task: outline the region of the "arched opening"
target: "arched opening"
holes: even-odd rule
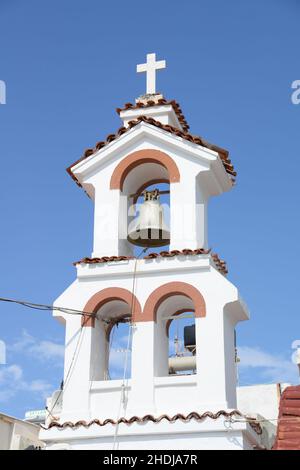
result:
[[[196,336],[194,311],[191,309],[184,309],[178,311],[167,320],[166,325],[166,331],[169,341],[169,348],[168,352],[169,358],[169,375],[187,375],[196,374],[197,369],[196,364]]]
[[[94,367],[95,375],[100,380],[107,380],[123,378],[124,374],[124,366],[128,368],[126,376],[130,370],[130,359],[125,363],[123,360],[126,355],[128,360],[129,351],[125,350],[124,344],[125,342],[125,335],[130,333],[129,327],[131,316],[131,308],[129,303],[121,299],[108,299],[107,302],[103,303],[97,311],[96,316],[93,346],[95,353],[95,360]],[[130,344],[125,348],[130,350]]]
[[[155,367],[157,376],[179,375],[196,373],[196,346],[194,313],[195,307],[192,299],[179,293],[174,293],[170,292],[168,297],[163,300],[157,308],[155,328]],[[193,330],[195,344],[185,345],[185,336],[187,336],[186,326]],[[191,330],[189,332],[191,337]]]
[[[82,321],[82,325],[86,327],[92,327],[92,334],[93,362],[91,370],[91,380],[107,380],[120,378],[124,378],[124,368],[126,365],[125,377],[129,379],[131,368],[131,359],[130,355],[131,343],[131,339],[130,320],[137,321],[141,316],[141,307],[137,298],[129,291],[125,289],[116,287],[104,289],[95,294],[87,303],[84,310],[91,313],[95,313],[95,318],[87,317],[83,317]],[[89,323],[85,322],[87,318]],[[123,346],[126,342],[126,348]],[[126,357],[126,364],[124,361]]]
[[[167,376],[171,373],[173,375],[179,373],[196,373],[196,332],[195,323],[198,318],[205,317],[206,313],[206,308],[204,298],[196,288],[190,284],[182,282],[170,282],[156,289],[148,298],[145,305],[143,313],[143,317],[145,321],[155,321],[154,346],[154,352],[155,376]],[[175,327],[177,321],[181,323]],[[172,357],[178,358],[172,361]],[[181,339],[182,344],[178,344]]]
[[[121,199],[119,217],[121,237],[127,245],[127,252],[132,252],[136,255],[140,253],[142,248],[148,247],[154,251],[167,250],[170,240],[169,224],[170,212],[170,183],[176,183],[181,179],[177,166],[171,157],[163,152],[153,149],[145,149],[133,153],[124,158],[115,169],[111,178],[110,189],[119,189],[121,193]]]
[[[112,327],[108,336],[107,334],[108,350],[107,379],[110,380],[127,379],[131,378],[131,361],[132,339],[130,320],[130,315],[116,322]]]

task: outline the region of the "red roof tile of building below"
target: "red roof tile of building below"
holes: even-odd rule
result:
[[[106,140],[97,142],[94,148],[90,148],[86,149],[82,157],[67,168],[67,171],[80,188],[81,184],[72,171],[72,167],[89,157],[122,135],[142,122],[149,124],[195,144],[209,149],[218,153],[225,170],[230,177],[233,185],[235,182],[236,173],[229,157],[228,151],[206,141],[202,138],[182,131],[172,126],[163,124],[159,121],[147,116],[140,116],[134,120],[128,122],[128,127],[122,127],[114,134],[109,134],[106,138]]]
[[[217,269],[224,275],[228,274],[227,266],[225,261],[220,259],[216,253],[211,253],[210,249],[207,250],[202,248],[194,250],[190,249],[163,251],[159,253],[150,253],[143,258],[145,260],[150,260],[160,258],[160,257],[167,258],[178,256],[188,256],[206,254],[210,254],[215,264]],[[86,257],[80,260],[73,263],[73,265],[82,264],[98,264],[110,262],[114,262],[135,259],[137,259],[133,256],[105,256],[98,258],[92,258]]]
[[[291,386],[286,388],[282,394],[279,409],[279,418],[276,439],[272,450],[300,450],[300,385],[298,386]]]
[[[132,110],[157,106],[168,105],[172,106],[180,124],[184,132],[186,132],[189,130],[189,126],[183,114],[179,104],[174,100],[168,100],[161,98],[156,102],[150,99],[145,102],[139,102],[135,104],[130,103],[126,103],[123,108],[117,108],[116,110],[119,115],[123,111]]]

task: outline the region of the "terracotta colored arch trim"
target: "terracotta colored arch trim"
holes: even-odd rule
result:
[[[179,310],[171,316],[175,317],[184,313],[188,313],[193,312],[194,314],[195,310],[193,309],[184,308],[184,309]],[[166,334],[169,338],[169,331],[171,324],[173,320],[174,319],[168,319],[166,323]]]
[[[177,166],[173,159],[168,155],[161,151],[153,149],[144,149],[132,153],[127,156],[118,164],[113,173],[110,182],[110,189],[118,189],[123,190],[123,185],[126,177],[133,169],[141,164],[146,163],[155,163],[160,165],[167,169],[169,176],[170,183],[175,183],[180,181],[180,174]]]
[[[159,184],[164,183],[169,184],[170,182],[168,179],[164,178],[159,178],[155,179],[152,179],[140,186],[136,192],[136,194],[133,199],[133,203],[135,204],[137,202],[138,198],[144,190],[145,189],[149,186],[156,184]]]
[[[200,317],[206,317],[206,307],[204,299],[201,293],[193,286],[187,283],[181,282],[171,282],[161,286],[151,293],[146,302],[143,313],[143,321],[156,321],[157,313],[159,307],[164,300],[172,296],[177,295],[182,295],[187,297],[193,301],[195,312],[195,318]]]
[[[113,287],[111,288],[107,288],[100,291],[93,295],[84,307],[84,311],[91,313],[96,313],[102,306],[111,301],[116,300],[120,300],[126,302],[129,306],[132,312],[132,322],[139,321],[142,312],[140,304],[136,296],[132,294],[132,292],[122,288]],[[95,317],[86,315],[82,317],[82,326],[91,327],[95,327]]]

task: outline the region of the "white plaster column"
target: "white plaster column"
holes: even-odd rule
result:
[[[239,297],[237,289],[225,278],[214,269],[210,273],[209,289],[205,292],[204,297],[206,305],[206,316],[202,318],[195,318],[196,329],[197,359],[197,381],[199,405],[203,411],[205,409],[215,410],[236,408],[236,384],[234,338],[234,330],[237,322],[249,319],[246,306]],[[201,291],[201,283],[200,278],[195,286]]]
[[[169,363],[168,359],[169,355],[169,339],[166,333],[166,327],[167,321],[160,317],[154,325],[154,373],[155,377],[165,377],[169,375]]]
[[[118,237],[119,241],[118,246],[118,255],[129,256],[133,256],[133,245],[129,243],[127,239],[128,231],[128,224],[130,219],[129,212],[129,204],[130,206],[129,198],[127,194],[123,194],[119,191],[119,215],[117,223],[118,223]]]
[[[85,327],[81,328],[81,316],[73,316],[69,315],[66,321],[64,379],[62,420],[65,421],[69,420],[74,421],[80,419],[90,419],[90,411],[89,407],[90,393],[90,380],[103,380],[106,366],[105,358],[105,333],[99,322],[96,319],[95,327]]]
[[[138,322],[133,325],[132,336],[132,362],[131,389],[130,400],[128,406],[128,415],[130,415],[131,409],[134,414],[138,413],[142,416],[146,414],[154,412],[154,331],[155,325],[153,321],[147,321],[145,322]]]
[[[223,316],[223,308],[218,308],[213,313],[207,304],[206,318],[195,318],[197,353],[196,351],[197,371],[197,382],[199,406],[202,411],[216,411],[228,408],[226,392],[225,358],[224,349],[224,336],[222,316]]]
[[[208,197],[205,193],[203,187],[202,189],[198,181],[196,187],[196,205],[194,214],[195,218],[196,232],[196,236],[198,248],[203,248],[208,249],[208,219],[207,215],[208,203]]]
[[[93,257],[126,255],[128,256],[132,255],[133,250],[127,239],[128,211],[128,197],[122,194],[120,190],[114,190],[104,187],[102,189],[99,187],[95,194],[94,221],[94,232]]]
[[[224,315],[223,319],[224,323],[224,341],[225,363],[226,385],[226,395],[229,408],[237,408],[237,394],[236,390],[237,384],[237,374],[235,358],[235,342],[234,333],[236,324],[228,314],[227,316],[226,307],[224,310]]]
[[[171,236],[170,249],[183,249],[188,248],[193,249],[207,247],[207,214],[207,203],[206,199],[199,189],[194,175],[187,172],[182,171],[180,183],[176,183],[170,184],[170,228]]]
[[[95,191],[94,224],[94,240],[92,257],[110,256],[114,256],[118,255],[119,242],[118,231],[119,224],[118,223],[119,214],[120,194],[120,190],[109,190],[109,188],[99,188]]]
[[[94,328],[87,327],[92,330],[91,333],[91,339],[90,358],[87,358],[90,370],[90,380],[95,381],[106,380],[107,376],[108,360],[108,343],[104,326],[103,322],[102,322],[95,318],[95,324]]]

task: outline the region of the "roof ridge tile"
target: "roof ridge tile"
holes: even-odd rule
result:
[[[178,413],[172,416],[167,414],[163,414],[157,417],[151,414],[149,414],[139,417],[135,415],[129,418],[122,417],[117,420],[109,418],[102,421],[98,419],[94,419],[88,422],[84,420],[79,420],[74,423],[69,421],[61,423],[55,420],[49,423],[48,427],[41,425],[42,428],[46,430],[56,427],[61,429],[68,428],[75,428],[80,426],[89,427],[95,424],[102,427],[108,424],[117,425],[122,423],[126,424],[143,423],[150,421],[156,423],[166,420],[170,423],[173,423],[179,420],[185,422],[189,422],[192,418],[197,421],[201,421],[206,418],[209,418],[215,420],[222,416],[228,418],[235,416],[242,416],[241,412],[237,410],[227,411],[221,410],[214,413],[209,411],[201,413],[193,411],[186,415],[182,413]]]

